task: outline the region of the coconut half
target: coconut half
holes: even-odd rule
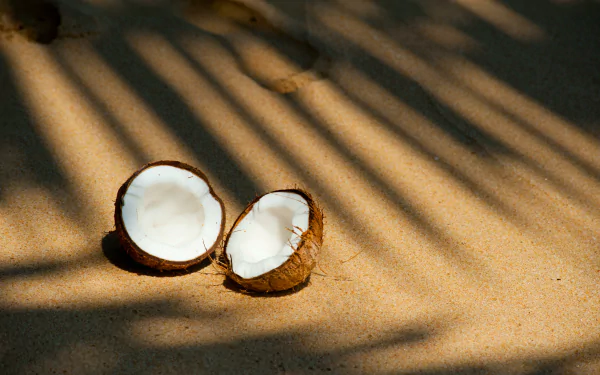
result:
[[[287,290],[301,283],[307,279],[315,265],[323,241],[323,213],[309,194],[299,189],[275,191],[256,198],[242,213],[237,219],[225,242],[223,254],[227,276],[247,290],[259,292],[267,292]]]
[[[115,206],[115,219],[116,229],[124,250],[136,261],[150,267],[162,270],[185,269],[200,262],[214,252],[222,240],[225,221],[225,212],[223,203],[212,189],[206,176],[195,168],[177,161],[160,161],[145,165],[128,179],[119,189]]]

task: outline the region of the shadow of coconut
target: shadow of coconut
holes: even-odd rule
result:
[[[211,264],[211,260],[208,258],[195,265],[183,270],[178,270],[162,271],[145,266],[133,260],[126,252],[121,245],[116,231],[111,231],[104,236],[102,240],[102,250],[104,255],[112,264],[121,269],[126,271],[140,275],[156,277],[174,277],[186,275],[195,272],[208,266]]]
[[[245,289],[240,285],[235,282],[229,278],[225,278],[223,282],[223,286],[227,289],[234,292],[244,294],[253,297],[257,298],[261,298],[280,297],[294,294],[299,292],[305,288],[310,284],[310,275],[305,281],[290,289],[282,291],[272,292],[257,292]]]

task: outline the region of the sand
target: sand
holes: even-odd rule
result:
[[[188,1],[60,0],[57,7],[60,22],[46,9],[40,17],[37,0],[17,12],[2,0],[0,27],[0,374],[227,374],[497,374],[600,374],[600,69],[600,4],[596,1],[428,1],[301,1],[247,0],[240,3]],[[290,293],[254,297],[239,292],[207,263],[184,274],[151,272],[127,259],[112,234],[114,202],[119,186],[142,164],[161,159],[181,160],[203,170],[225,203],[228,231],[235,218],[257,194],[298,185],[314,195],[326,212],[324,247],[309,283]]]

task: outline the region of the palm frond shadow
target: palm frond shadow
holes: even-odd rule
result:
[[[328,340],[326,327],[317,326],[311,331],[293,328],[259,335],[245,332],[227,337],[232,319],[242,319],[233,312],[217,308],[209,312],[198,305],[193,317],[174,300],[162,299],[148,302],[130,301],[125,303],[110,301],[105,305],[78,307],[56,306],[0,306],[0,348],[2,355],[0,369],[7,374],[69,369],[74,373],[86,373],[85,367],[108,373],[146,373],[149,368],[166,373],[199,372],[223,373],[244,371],[249,374],[286,373],[305,374],[319,372],[349,374],[365,373],[360,360],[379,352],[393,349],[399,352],[430,343],[445,332],[431,328],[434,324],[423,319],[401,327],[392,327],[390,335],[350,344],[325,347],[317,345]],[[113,30],[89,42],[107,64],[208,168],[230,191],[239,202],[246,203],[260,190],[257,183],[206,128],[179,94],[150,68],[131,47],[123,35]],[[4,56],[0,54],[0,112],[10,114],[5,118],[0,115],[0,155],[10,162],[0,165],[0,186],[5,187],[26,174],[34,176],[33,183],[46,187],[65,202],[65,197],[80,203],[80,198],[36,127],[34,114],[25,111],[24,98]],[[569,353],[548,353],[481,363],[452,363],[438,366],[433,358],[429,367],[407,370],[402,363],[393,371],[369,371],[375,374],[425,375],[478,374],[519,375],[569,375],[578,363],[600,357],[600,341],[571,346]],[[328,190],[320,185],[262,125],[260,120],[204,70],[193,59],[178,42],[177,36],[186,33],[204,33],[167,14],[170,30],[155,29],[153,21],[143,19],[126,27],[126,31],[140,31],[160,34],[234,107],[253,130],[263,136],[271,149],[333,207],[339,206]],[[598,138],[598,127],[584,121],[597,116],[597,99],[579,91],[575,97],[583,104],[575,109],[565,101],[555,102],[543,87],[517,81],[517,76],[505,72],[503,62],[511,61],[509,55],[493,61],[472,56],[475,62],[488,68],[508,83],[571,120],[592,136]],[[381,179],[324,129],[291,95],[284,102],[313,125],[341,156],[360,166],[356,170],[372,179],[376,185],[397,203],[399,210],[411,211],[410,202]],[[353,53],[362,56],[364,63],[351,62],[374,81],[417,110],[419,105],[404,88],[415,84],[357,48]],[[102,253],[113,265],[125,271],[143,276],[172,277],[187,273],[158,272],[135,263],[122,249],[114,231],[102,237]],[[510,154],[510,148],[488,134],[472,129],[455,129],[436,118],[430,119],[451,137],[480,152],[482,147],[493,152]],[[120,129],[121,125],[72,72],[64,68],[64,73],[99,112],[107,115],[104,119],[137,159],[143,161],[147,158]],[[544,47],[524,46],[503,38],[495,53],[518,48],[529,70],[541,62],[550,70],[552,58],[546,59]],[[43,266],[3,267],[0,273],[2,281],[18,277],[33,278],[52,273],[61,265],[50,264]],[[378,243],[374,234],[364,232],[360,220],[343,212],[338,212],[348,227],[373,244]],[[195,328],[205,336],[186,334],[190,342],[182,342],[157,329],[167,322],[174,323],[175,334]],[[412,7],[411,17],[426,16],[419,2],[375,1],[381,6]],[[296,290],[253,297],[281,297],[284,302],[290,301],[309,284],[309,279]],[[511,7],[536,20],[532,6],[516,1],[506,1]],[[464,30],[473,36],[493,32],[488,25],[481,23]],[[124,0],[119,11],[133,15],[143,6]],[[348,97],[378,118],[376,112],[349,91]],[[408,21],[404,12],[391,7],[389,14],[400,22]],[[64,208],[74,219],[84,219],[75,204]],[[586,89],[593,92],[600,81],[595,76],[586,83]],[[223,285],[226,290],[241,291],[232,281],[224,280]],[[390,270],[401,261],[392,258],[382,260]],[[415,214],[414,220],[426,229],[430,223]],[[272,5],[288,12],[285,2],[271,1]],[[9,159],[10,153],[21,148],[20,160]],[[187,271],[197,272],[209,266],[207,261]],[[557,47],[550,55],[557,58],[566,53]],[[235,50],[222,39],[221,44],[235,57]],[[432,226],[428,232],[434,236],[444,233]],[[66,66],[60,55],[55,53],[56,62]],[[434,155],[436,151],[423,146],[423,152]],[[591,59],[598,51],[597,45],[587,56]],[[214,332],[201,331],[206,326],[216,327]],[[533,4],[549,6],[547,2],[537,1]],[[366,69],[373,65],[379,68],[376,72]],[[477,189],[476,182],[470,182],[472,189]]]
[[[16,374],[44,370],[49,366],[58,371],[77,372],[87,368],[102,369],[102,372],[140,374],[151,368],[155,372],[172,373],[209,371],[215,373],[243,372],[249,374],[281,373],[290,372],[298,374],[326,373],[355,374],[365,373],[361,358],[366,358],[379,351],[406,350],[423,345],[444,331],[431,330],[432,322],[417,322],[392,329],[383,336],[327,349],[307,348],[306,342],[317,343],[327,338],[322,333],[294,328],[280,332],[246,336],[230,339],[219,334],[229,320],[236,317],[236,311],[197,311],[192,315],[184,309],[180,309],[174,301],[165,300],[131,303],[92,308],[16,309],[2,313],[0,320],[3,328],[0,332],[3,339],[3,374]],[[573,365],[583,358],[591,361],[600,354],[600,344],[596,343],[578,349],[577,354],[544,357],[539,356],[481,363],[434,366],[417,370],[409,370],[398,367],[393,372],[368,370],[372,374],[429,375],[569,375]],[[173,340],[172,336],[197,331],[207,336],[206,324],[218,329],[201,341],[196,339],[186,343],[163,345]],[[85,363],[65,360],[65,349],[69,349],[69,358],[86,358]],[[364,336],[367,332],[357,332],[357,336]],[[129,333],[134,328],[136,335]]]

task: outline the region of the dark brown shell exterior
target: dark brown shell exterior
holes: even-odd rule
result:
[[[137,262],[149,267],[160,270],[179,270],[188,268],[197,264],[211,255],[218,247],[222,240],[225,226],[225,208],[221,199],[217,196],[209,182],[207,176],[199,170],[187,164],[176,161],[165,160],[150,163],[145,165],[136,172],[120,187],[115,204],[115,225],[121,245],[128,255]],[[181,169],[187,170],[205,181],[209,188],[210,193],[219,203],[222,209],[221,228],[218,236],[213,246],[200,256],[185,262],[168,261],[149,254],[137,246],[126,231],[122,217],[122,199],[129,186],[132,182],[139,174],[148,169],[157,166],[172,166]]]
[[[224,245],[223,255],[222,259],[225,264],[227,276],[246,290],[257,292],[273,292],[291,289],[305,281],[310,275],[316,263],[323,241],[323,212],[309,194],[301,189],[287,189],[274,191],[258,197],[251,202],[235,221]],[[309,222],[308,229],[302,233],[300,241],[297,248],[287,261],[277,268],[257,277],[246,279],[239,276],[233,272],[232,267],[226,252],[229,239],[237,226],[250,211],[255,203],[267,194],[277,193],[284,192],[297,194],[306,200],[309,208]]]

